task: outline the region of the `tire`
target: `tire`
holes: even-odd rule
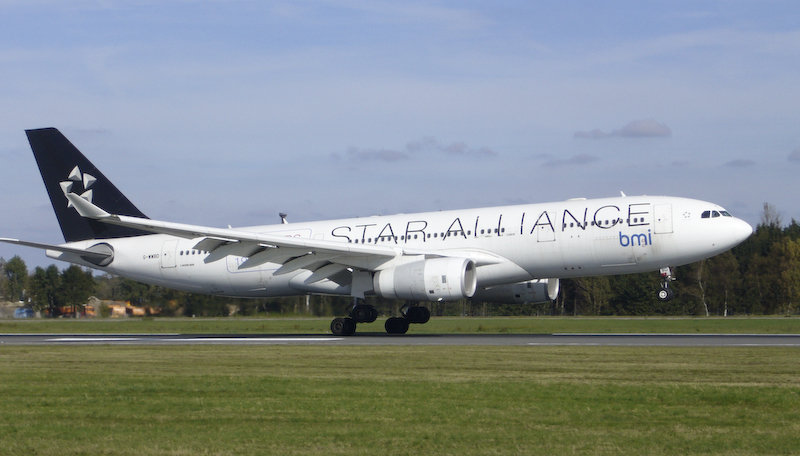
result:
[[[667,288],[662,288],[658,293],[658,299],[663,302],[667,302],[674,298],[674,294],[671,289]]]
[[[332,321],[331,326],[331,330],[332,334],[336,336],[340,336],[344,335],[343,332],[345,324],[345,319],[340,317],[341,318],[336,318]]]
[[[378,312],[376,308],[371,306],[369,307],[370,311],[370,312],[369,316],[365,322],[366,323],[371,323],[375,322],[378,316]]]
[[[352,315],[353,319],[357,322],[366,322],[371,314],[368,306],[358,306],[353,309]]]
[[[341,335],[346,336],[351,336],[355,333],[356,329],[356,322],[354,319],[350,318],[344,318],[344,323],[342,333]]]
[[[392,334],[404,334],[408,331],[409,325],[409,321],[405,318],[391,317],[386,320],[385,327],[387,333]]]
[[[421,307],[415,306],[408,309],[406,316],[410,323],[421,324],[427,323],[430,319],[430,311],[425,307]]]
[[[378,313],[376,308],[370,305],[371,306],[362,305],[355,308],[352,313],[352,318],[358,323],[372,323],[377,319]]]

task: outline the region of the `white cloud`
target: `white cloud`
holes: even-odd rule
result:
[[[598,129],[595,129],[588,132],[579,131],[574,134],[574,138],[596,139],[600,139],[612,137],[638,138],[643,137],[668,137],[672,135],[671,129],[667,125],[656,122],[654,119],[645,119],[631,122],[620,129],[614,130],[609,133],[605,133]]]
[[[550,158],[542,164],[547,167],[578,166],[585,165],[596,162],[600,160],[598,157],[592,155],[586,154],[582,154],[562,159],[556,158]]]
[[[429,157],[433,154],[439,154],[478,158],[495,157],[498,153],[487,147],[472,148],[462,141],[458,141],[447,144],[442,143],[434,137],[425,137],[421,139],[409,142],[403,150],[381,149],[364,149],[352,146],[348,148],[344,154],[332,153],[331,158],[335,160],[345,159],[354,162],[366,162],[373,161],[394,162],[412,159],[418,154],[425,154]]]
[[[723,165],[727,167],[739,168],[743,168],[752,167],[756,165],[755,161],[748,159],[736,159],[728,162]]]

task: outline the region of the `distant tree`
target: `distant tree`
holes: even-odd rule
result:
[[[5,272],[4,267],[5,269],[6,260],[2,257],[0,257],[0,300],[3,300],[5,298],[6,286],[5,284],[7,280],[5,276]]]
[[[782,222],[780,214],[776,207],[769,203],[764,203],[760,223],[761,226],[776,228],[780,229],[782,225]]]
[[[38,267],[35,270],[29,281],[30,294],[33,301],[33,308],[38,311],[49,309],[52,316],[54,308],[58,306],[57,302],[62,284],[62,280],[61,273],[56,265],[52,265],[45,269]]]
[[[778,247],[779,257],[780,279],[784,294],[785,300],[778,310],[783,313],[792,313],[800,308],[800,240],[792,240],[787,237],[781,241]]]
[[[62,272],[61,289],[59,295],[64,304],[75,309],[75,315],[83,308],[94,290],[95,286],[94,278],[91,271],[85,271],[79,266],[73,265]]]
[[[134,305],[140,306],[146,304],[150,293],[151,285],[128,279],[122,279],[119,288],[119,296],[121,300],[127,301]]]
[[[95,296],[102,300],[121,300],[121,284],[123,280],[121,277],[115,276],[109,274],[105,274],[94,278],[97,285],[96,287]]]
[[[615,291],[611,287],[610,278],[607,276],[598,276],[594,277],[583,277],[563,280],[561,286],[564,297],[564,301],[568,308],[567,313],[573,315],[603,315],[609,312],[608,304]]]
[[[4,279],[4,293],[7,299],[11,301],[24,301],[23,294],[27,285],[28,277],[28,271],[25,262],[19,256],[15,256],[10,260],[2,265]]]
[[[656,293],[660,286],[658,274],[644,273],[609,277],[610,287],[614,291],[613,295],[609,300],[609,306],[614,315],[647,315],[670,314],[657,299]]]
[[[728,316],[730,309],[738,307],[739,300],[737,294],[741,281],[741,276],[737,259],[731,251],[728,251],[707,260],[708,282],[707,288],[708,296],[708,301],[714,312],[719,315]]]

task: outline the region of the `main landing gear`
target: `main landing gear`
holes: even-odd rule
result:
[[[377,319],[378,313],[374,306],[358,303],[358,299],[354,299],[354,303],[349,312],[349,317],[343,317],[335,318],[331,324],[331,331],[333,335],[340,336],[349,336],[355,333],[357,323],[372,323]],[[410,324],[423,324],[429,321],[430,317],[430,312],[428,308],[419,306],[418,302],[407,302],[401,309],[402,317],[391,317],[386,320],[385,327],[386,332],[390,334],[405,334],[408,330]]]
[[[359,303],[356,297],[353,304],[349,312],[349,317],[343,317],[335,318],[331,324],[331,332],[337,336],[349,336],[355,333],[357,323],[372,323],[377,319],[378,313],[377,309],[373,306]]]
[[[420,306],[418,302],[407,302],[401,309],[402,317],[390,317],[385,324],[385,329],[388,334],[405,334],[408,330],[410,324],[422,324],[427,323],[430,319],[430,311],[428,308]]]
[[[670,282],[677,280],[673,277],[671,267],[660,268],[661,277],[662,279],[661,288],[658,293],[658,299],[663,302],[667,302],[674,298],[674,294],[673,290],[669,286]]]

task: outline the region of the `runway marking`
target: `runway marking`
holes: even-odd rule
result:
[[[243,343],[258,342],[331,342],[343,340],[342,338],[324,337],[288,337],[284,338],[272,337],[268,338],[250,337],[193,337],[183,338],[179,337],[171,338],[159,338],[145,339],[137,337],[63,337],[59,338],[46,339],[46,342],[126,342],[148,340],[160,342],[170,342],[179,343],[194,342],[203,343],[226,342],[239,342]]]
[[[159,341],[168,342],[322,342],[339,341],[343,338],[333,338],[329,337],[313,338],[308,337],[304,338],[267,338],[233,337],[199,337],[195,338],[185,338],[163,339],[158,339]]]
[[[106,337],[102,338],[96,337],[64,337],[62,338],[46,339],[47,342],[108,342],[131,341],[137,341],[142,340],[141,338],[127,337]]]

